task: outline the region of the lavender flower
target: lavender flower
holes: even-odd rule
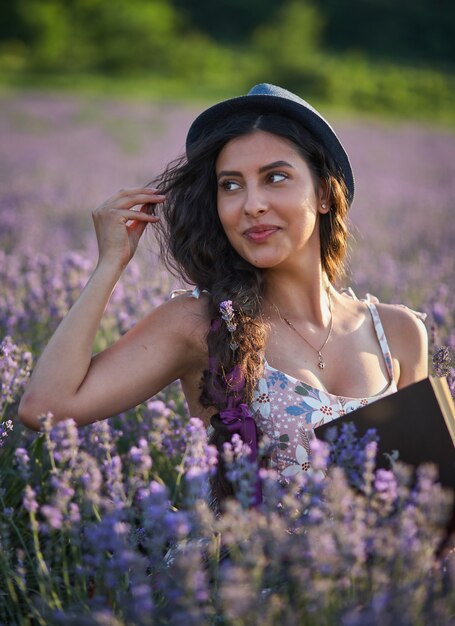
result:
[[[256,486],[257,476],[257,465],[250,460],[251,450],[249,446],[243,442],[241,438],[238,434],[234,434],[229,442],[223,443],[223,457],[225,465],[225,472],[229,481],[233,484],[237,500],[247,509],[253,503]]]
[[[56,423],[52,428],[50,435],[49,449],[52,450],[55,461],[62,467],[65,465],[74,463],[79,450],[79,433],[75,422],[72,418]]]
[[[235,351],[238,347],[238,345],[234,339],[234,333],[237,328],[237,324],[235,321],[235,314],[231,300],[227,300],[221,302],[219,306],[220,314],[222,319],[225,323],[228,330],[231,335],[231,339],[229,343],[231,350]]]
[[[219,306],[220,313],[221,317],[226,324],[228,331],[232,333],[236,330],[237,326],[235,319],[235,315],[231,299],[221,302]]]
[[[378,498],[380,499],[383,505],[390,509],[396,501],[398,494],[398,487],[396,477],[392,471],[383,469],[378,469],[376,472],[374,482],[374,488]]]
[[[138,447],[134,446],[130,448],[129,455],[131,460],[144,475],[147,475],[152,466],[152,460],[149,453],[148,445],[147,441],[143,438],[141,438],[138,443]]]
[[[27,449],[18,447],[15,451],[15,456],[18,466],[19,470],[24,478],[27,480],[29,475],[30,461],[29,455]]]
[[[434,369],[436,376],[441,377],[445,377],[449,375],[451,371],[451,355],[450,350],[447,346],[443,346],[436,350],[432,357],[432,361]]]
[[[214,446],[208,445],[207,436],[207,431],[202,421],[198,418],[193,417],[189,421],[186,428],[186,439],[187,443],[185,453],[183,459],[183,470],[188,492],[186,497],[193,501],[199,498],[207,499],[209,491],[209,482],[210,478],[213,474],[217,464],[217,451]]]
[[[365,478],[364,471],[367,463],[371,466],[371,463],[374,458],[376,448],[369,446],[370,442],[377,442],[377,435],[375,430],[368,430],[361,439],[356,438],[356,427],[352,422],[342,423],[340,434],[338,434],[338,426],[328,429],[327,440],[331,447],[329,459],[329,465],[335,465],[343,468],[352,485],[360,489],[365,487]]]
[[[185,108],[144,107],[141,103],[99,102],[28,92],[2,101],[0,159],[0,334],[2,338],[0,454],[0,623],[27,622],[70,624],[75,626],[173,624],[260,623],[265,626],[321,622],[349,626],[372,624],[451,624],[455,609],[455,553],[448,550],[438,557],[451,497],[434,484],[433,470],[422,468],[414,485],[406,468],[397,463],[389,470],[374,470],[374,444],[356,442],[352,433],[344,433],[328,459],[327,478],[322,471],[281,484],[272,470],[260,470],[265,499],[260,508],[248,509],[249,471],[241,441],[225,451],[233,478],[239,484],[242,501],[227,501],[223,515],[215,517],[204,499],[206,480],[216,461],[199,420],[189,421],[181,388],[174,384],[138,408],[77,431],[69,423],[53,428],[51,415],[44,418],[42,435],[29,432],[16,423],[16,406],[30,371],[32,357],[38,354],[83,287],[96,260],[96,247],[87,210],[112,189],[113,181],[138,183],[150,177],[150,162],[160,168],[177,150],[190,118]],[[451,134],[409,124],[389,130],[381,122],[346,124],[342,129],[358,172],[357,204],[350,209],[354,227],[362,233],[352,252],[352,285],[359,296],[370,290],[383,302],[400,302],[427,313],[434,322],[430,335],[432,351],[454,347],[453,232],[455,142]],[[162,268],[147,245],[141,246],[113,294],[93,350],[103,350],[179,286]],[[446,375],[455,394],[455,379],[444,349],[436,358],[435,371]],[[232,336],[237,322],[232,302],[226,301],[219,320]],[[314,451],[315,464],[325,472],[326,452],[323,445]],[[241,392],[243,382],[234,369],[229,380],[231,390]],[[149,133],[151,112],[162,133]],[[125,151],[125,144],[137,135],[135,151]],[[397,224],[407,237],[389,236]],[[48,249],[49,223],[52,227],[52,250]],[[39,126],[40,135],[26,131]]]
[[[24,491],[23,500],[23,505],[26,510],[31,513],[35,513],[38,510],[39,506],[36,500],[36,494],[34,490],[27,484]]]
[[[312,468],[316,471],[325,471],[327,468],[328,461],[330,454],[330,450],[329,446],[325,443],[314,437],[310,442],[310,454],[311,464]]]
[[[7,438],[9,431],[10,433],[13,429],[13,423],[11,420],[7,420],[4,424],[0,424],[0,446],[1,448]]]
[[[61,512],[59,508],[48,505],[43,505],[41,508],[41,512],[50,528],[57,530],[61,529],[63,521],[63,517]]]
[[[32,363],[32,356],[30,352],[23,350],[12,341],[11,337],[7,336],[0,342],[0,416],[4,416],[8,407],[18,401],[30,374]]]

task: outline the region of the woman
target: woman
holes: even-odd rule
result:
[[[38,362],[20,406],[20,417],[28,427],[39,429],[38,415],[51,411],[56,421],[71,417],[81,426],[111,416],[145,401],[175,379],[181,379],[190,414],[212,419],[218,443],[238,431],[255,452],[256,428],[271,439],[271,461],[284,476],[309,468],[308,437],[313,427],[427,376],[427,343],[424,325],[407,309],[381,304],[375,306],[343,295],[333,285],[341,272],[347,243],[346,214],[354,194],[354,181],[349,160],[331,126],[307,103],[288,91],[263,83],[253,88],[248,95],[219,103],[199,115],[187,135],[187,157],[171,165],[152,187],[122,190],[93,212],[99,248],[99,263],[81,295],[55,333]],[[185,292],[160,306],[105,351],[92,357],[94,338],[109,297],[149,223],[159,231],[163,258],[197,289],[191,294]]]

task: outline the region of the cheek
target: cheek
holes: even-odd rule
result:
[[[233,249],[239,252],[239,237],[237,233],[236,225],[235,221],[231,212],[225,211],[224,209],[218,210],[218,215],[221,227],[223,230],[226,238],[229,243]]]
[[[224,212],[220,211],[218,211],[218,216],[222,231],[223,231],[225,236],[228,241],[232,244],[231,237],[232,229],[230,226],[229,222],[226,220],[226,216]]]
[[[235,212],[232,205],[230,205],[225,201],[219,201],[218,199],[217,205],[217,209],[218,215],[220,222],[224,229],[231,227],[235,224],[236,217]]]

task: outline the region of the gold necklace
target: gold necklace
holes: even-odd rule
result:
[[[317,352],[318,356],[318,367],[322,370],[326,368],[326,364],[323,357],[322,352],[328,341],[331,335],[333,324],[333,316],[331,295],[330,286],[327,291],[329,306],[330,315],[330,319],[329,330],[326,338],[321,347],[318,349],[313,346],[296,328],[291,322],[278,311],[282,320],[308,344],[313,350]]]

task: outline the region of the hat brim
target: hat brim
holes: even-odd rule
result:
[[[355,187],[354,178],[349,158],[341,143],[331,126],[307,103],[303,104],[289,99],[271,95],[252,95],[229,99],[216,104],[202,112],[193,122],[188,132],[186,143],[187,154],[190,154],[192,146],[202,137],[209,132],[220,122],[233,115],[244,112],[273,113],[286,116],[300,123],[314,135],[328,151],[334,160],[343,178],[347,188],[349,204],[353,201]]]

